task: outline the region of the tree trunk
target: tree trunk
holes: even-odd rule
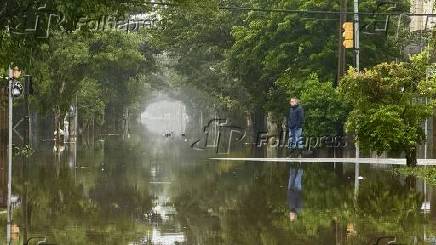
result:
[[[94,147],[95,139],[95,120],[93,115],[91,121],[92,119],[92,144]]]
[[[127,107],[123,109],[123,123],[122,127],[123,133],[122,132],[123,139],[127,139],[128,138],[129,126],[129,110]]]
[[[406,163],[408,167],[416,167],[417,163],[417,151],[415,146],[410,148],[405,151],[406,155]]]
[[[60,114],[57,108],[54,112],[54,124],[55,136],[55,140],[56,144],[59,144],[60,140]]]
[[[86,131],[86,145],[89,146],[90,142],[90,124],[89,120],[87,120],[86,125],[87,126],[83,129]]]
[[[246,121],[245,126],[247,128],[253,128],[253,122],[252,113],[249,111],[245,111],[245,123]]]
[[[277,153],[278,147],[280,144],[280,132],[278,124],[274,118],[274,117],[272,112],[267,112],[267,131],[269,138],[267,148],[267,157],[277,157]]]
[[[64,116],[65,118],[65,113],[62,113],[60,109],[60,108],[57,107],[54,111],[54,120],[55,140],[55,145],[58,152],[62,151],[61,149],[60,151],[60,146],[63,146],[64,144],[64,136],[62,131],[61,133],[64,123],[63,125]]]
[[[278,123],[274,120],[273,113],[271,112],[267,112],[267,131],[269,135],[273,136],[277,136],[279,132],[278,128]]]
[[[266,119],[264,111],[258,108],[255,108],[253,115],[252,113],[253,118],[252,123],[253,121],[253,128],[256,134],[266,131],[265,124]]]
[[[405,179],[406,187],[408,191],[412,191],[416,189],[416,183],[417,181],[416,176],[412,175],[408,175]]]

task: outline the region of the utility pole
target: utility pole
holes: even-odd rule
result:
[[[359,2],[358,0],[354,0],[354,41],[355,63],[355,68],[358,72],[360,68],[360,54],[359,25]],[[354,192],[355,198],[355,205],[357,205],[357,200],[359,189],[359,160],[358,160],[360,156],[359,141],[357,134],[356,137],[356,141],[355,146],[356,150],[355,155],[356,159],[355,168],[355,188]]]
[[[358,0],[354,0],[354,39],[355,43],[354,47],[355,55],[355,68],[356,68],[358,72],[360,68],[360,51],[359,32],[359,2]]]
[[[358,0],[354,0],[354,42],[355,62],[355,68],[358,72],[360,68],[360,51],[359,32],[359,2]],[[356,136],[356,142],[355,147],[356,145],[356,150],[355,157],[359,159],[360,152],[358,139]]]
[[[360,51],[359,38],[359,15],[358,4],[359,4],[358,0],[354,0],[354,22],[343,22],[341,30],[343,29],[342,37],[344,38],[341,46],[340,51],[344,48],[347,49],[353,49],[355,57],[355,68],[358,72],[360,67],[359,60]],[[358,168],[359,151],[358,132],[355,132],[355,149],[356,167]],[[338,72],[338,82],[341,74],[341,65],[342,57],[339,57]],[[344,11],[343,8],[344,4],[342,1],[341,6],[341,10]],[[341,16],[341,23],[344,17]],[[339,55],[344,55],[340,52],[339,52]]]
[[[20,77],[21,73],[17,66],[12,69],[9,65],[8,84],[8,182],[7,211],[7,245],[11,245],[12,217],[12,207],[11,203],[12,189],[12,138],[13,122],[12,118],[13,114],[13,96],[17,97],[21,95],[22,91],[22,86],[16,79]]]

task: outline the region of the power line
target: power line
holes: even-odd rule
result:
[[[336,15],[347,14],[351,15],[355,14],[354,12],[344,11],[334,11],[312,10],[304,10],[282,9],[273,9],[261,8],[239,7],[229,7],[221,6],[220,9],[227,10],[251,11],[266,12],[277,12],[290,13],[313,14],[327,14]],[[373,16],[376,15],[380,15],[385,16],[390,15],[423,16],[432,17],[436,17],[436,14],[420,13],[397,12],[384,13],[370,12],[360,12],[357,14],[362,15],[369,15]]]
[[[264,8],[241,7],[233,6],[219,6],[218,8],[222,10],[246,11],[267,12],[289,13],[304,14],[321,14],[336,15],[347,14],[352,15],[356,13],[347,11],[336,11],[314,10],[304,10],[286,9]],[[392,15],[403,16],[419,16],[436,17],[436,14],[424,13],[419,13],[397,12],[382,13],[372,12],[359,12],[358,15],[364,15],[377,16],[375,15],[384,16]],[[178,7],[182,5],[174,3],[158,2],[147,1],[143,3],[145,4],[158,5],[172,7]]]

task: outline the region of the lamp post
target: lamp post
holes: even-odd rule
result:
[[[7,245],[11,245],[11,236],[12,214],[11,205],[12,183],[12,127],[13,119],[12,121],[13,111],[13,97],[17,97],[21,94],[22,90],[22,85],[16,80],[21,76],[21,72],[18,67],[11,68],[9,65],[8,84],[8,185],[7,208]]]

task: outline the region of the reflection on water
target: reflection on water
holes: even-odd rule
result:
[[[27,165],[17,161],[14,169],[13,190],[17,197],[13,219],[18,228],[21,241],[39,237],[47,237],[47,242],[59,244],[320,244],[373,244],[380,236],[393,236],[400,244],[420,244],[433,240],[436,232],[433,187],[412,178],[401,178],[390,173],[392,166],[378,167],[360,163],[360,179],[358,197],[354,196],[354,164],[296,163],[270,163],[232,162],[208,160],[207,152],[192,151],[187,143],[177,138],[151,137],[141,132],[127,141],[110,136],[91,147],[67,145],[64,152],[56,157],[49,148],[34,155]],[[6,227],[6,214],[0,213],[1,226]],[[4,240],[6,228],[0,234]],[[30,244],[35,244],[39,239],[33,239]]]
[[[288,186],[288,190],[287,192],[288,196],[289,214],[289,218],[291,222],[294,222],[297,218],[299,214],[300,214],[303,207],[302,186],[302,179],[304,171],[303,169],[299,168],[296,169],[292,167],[290,169]]]

